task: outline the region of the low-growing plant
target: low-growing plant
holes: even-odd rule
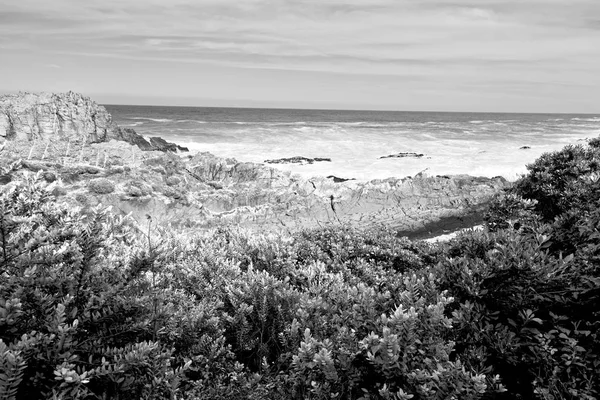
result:
[[[88,188],[92,193],[99,194],[108,194],[114,192],[115,186],[113,182],[105,178],[98,178],[90,180],[87,184]]]

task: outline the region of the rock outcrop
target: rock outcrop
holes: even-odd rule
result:
[[[322,158],[318,157],[314,158],[310,158],[301,156],[293,156],[295,157],[267,160],[263,161],[268,164],[289,164],[293,163],[300,164],[312,164],[316,162],[331,162],[331,158]]]
[[[351,181],[337,182],[331,178],[319,177],[306,180],[296,175],[262,165],[221,158],[208,153],[201,153],[183,158],[169,153],[145,152],[124,142],[111,141],[87,146],[67,157],[40,159],[41,149],[28,161],[28,146],[16,147],[17,142],[9,142],[11,156],[1,159],[5,166],[12,161],[22,160],[13,174],[3,174],[0,185],[14,180],[14,175],[26,170],[48,175],[59,196],[83,207],[99,204],[112,205],[114,210],[132,214],[141,221],[149,214],[158,222],[191,227],[200,227],[229,224],[264,230],[291,230],[320,226],[326,224],[349,224],[365,227],[382,223],[405,232],[422,230],[440,221],[480,213],[492,196],[510,184],[502,178],[477,178],[463,175],[429,177],[424,174],[400,179],[393,178],[366,182]]]
[[[361,227],[384,224],[403,232],[427,229],[438,222],[480,213],[492,196],[510,184],[502,178],[480,178],[463,175],[430,177],[421,172],[414,177],[396,178],[366,182],[330,177],[303,178],[268,166],[217,157],[209,153],[200,153],[183,157],[172,153],[172,145],[155,137],[149,142],[132,130],[118,127],[104,108],[77,94],[69,93],[65,95],[34,95],[24,94],[0,97],[0,136],[7,138],[0,160],[0,185],[10,185],[27,171],[37,172],[47,181],[56,196],[82,207],[90,207],[101,203],[123,213],[130,213],[142,222],[148,214],[157,222],[194,228],[226,224],[266,230],[292,230],[332,224],[350,224]]]
[[[379,157],[380,159],[393,158],[405,158],[409,157],[414,158],[420,158],[424,156],[425,155],[421,153],[407,152],[400,152],[402,153],[398,153]]]
[[[93,143],[104,142],[114,139],[124,141],[139,146],[142,150],[181,151],[187,151],[187,149],[165,141],[160,138],[152,138],[150,142],[132,129],[123,129],[113,122],[111,116],[103,106],[99,105],[87,97],[77,93],[70,92],[63,94],[39,93],[41,94],[23,93],[0,96],[0,138],[7,140],[47,140],[54,139],[69,140],[74,142]]]

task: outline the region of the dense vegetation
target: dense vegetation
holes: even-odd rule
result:
[[[145,227],[97,207],[83,212],[55,202],[45,183],[33,176],[16,185],[3,187],[0,203],[0,399],[474,399],[594,399],[600,396],[600,230],[600,140],[569,148],[539,158],[511,190],[497,198],[487,214],[487,231],[465,233],[447,243],[436,245],[409,241],[384,228],[362,231],[339,227],[300,232],[291,237],[252,235],[233,229],[219,229],[190,236],[153,225],[150,216]]]

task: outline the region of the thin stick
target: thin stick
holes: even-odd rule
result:
[[[33,144],[32,143],[31,148],[27,159],[29,160],[31,159],[34,148],[35,145]]]
[[[96,161],[95,165],[97,166],[99,165],[100,151],[101,150],[98,150],[97,157],[96,156]]]
[[[50,142],[48,142],[46,146],[43,154],[41,159],[44,160],[46,156],[48,147],[49,147]]]
[[[105,151],[104,156],[103,168],[106,168],[107,158],[107,154]]]
[[[69,138],[67,145],[66,151],[65,153],[65,157],[68,157],[70,148],[70,140]]]

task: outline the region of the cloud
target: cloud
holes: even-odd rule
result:
[[[600,39],[600,2],[596,0],[237,0],[113,0],[94,1],[56,0],[51,2],[39,0],[21,0],[3,5],[0,15],[0,47],[14,52],[23,51],[39,55],[40,61],[51,55],[160,62],[219,65],[230,68],[320,72],[326,74],[338,74],[409,77],[440,82],[448,80],[467,87],[472,80],[484,81],[499,88],[507,81],[516,82],[536,78],[539,85],[558,85],[559,81],[579,83],[592,78],[600,66],[597,45]]]

